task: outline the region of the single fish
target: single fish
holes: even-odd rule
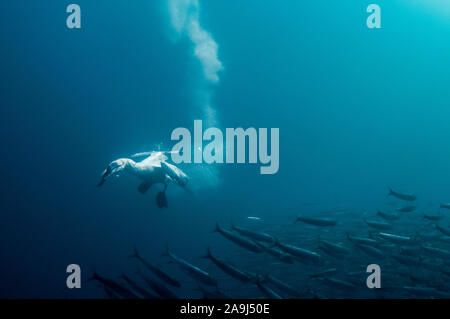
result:
[[[232,225],[232,229],[237,232],[244,236],[245,236],[257,241],[272,243],[275,241],[274,237],[270,235],[263,232],[259,232],[244,228],[238,227],[234,225]]]
[[[214,232],[218,232],[226,238],[238,245],[248,250],[253,252],[258,253],[262,252],[261,248],[254,242],[240,235],[234,233],[228,230],[224,229],[221,228],[217,222]]]
[[[274,247],[269,247],[257,242],[255,242],[262,250],[272,256],[285,263],[292,264],[294,261],[292,256]]]
[[[329,218],[318,218],[310,217],[298,216],[296,220],[296,222],[301,222],[312,225],[324,227],[330,226],[334,226],[337,224],[337,220],[336,220]]]
[[[399,199],[407,201],[414,201],[418,198],[415,195],[411,194],[400,193],[395,191],[391,189],[389,189],[388,197],[389,196],[393,196]]]
[[[450,203],[441,203],[440,206],[440,208],[449,209],[450,209]]]
[[[170,251],[167,247],[164,255],[170,257],[180,268],[182,270],[189,276],[198,281],[204,284],[212,286],[217,286],[217,281],[207,272],[203,270],[198,267],[191,264],[185,260],[177,256],[170,252]]]
[[[364,237],[354,236],[348,233],[347,234],[347,238],[352,242],[358,244],[369,245],[373,246],[377,246],[378,244],[378,243],[375,239],[371,238]]]
[[[139,253],[136,247],[134,247],[134,253],[128,257],[138,259],[146,268],[160,279],[165,283],[171,286],[179,288],[181,285],[179,281],[173,278],[161,270],[144,259]]]
[[[410,212],[415,211],[417,207],[415,206],[403,206],[405,207],[397,208],[396,211],[401,212]]]
[[[423,250],[432,255],[443,258],[449,258],[450,256],[450,251],[443,249],[426,245],[422,246]]]
[[[307,261],[307,262],[320,263],[321,259],[321,257],[318,253],[302,248],[292,245],[280,243],[277,239],[275,245],[281,249],[283,251],[295,257],[302,262]]]
[[[372,220],[365,220],[366,224],[367,224],[372,227],[378,229],[384,230],[392,228],[392,225],[388,223],[382,221]]]
[[[424,213],[424,218],[429,220],[436,221],[437,221],[443,218],[443,215],[439,214],[430,214]]]
[[[410,244],[414,242],[414,241],[411,237],[405,236],[397,235],[381,232],[378,235],[382,238],[393,243],[400,244]]]
[[[319,248],[323,250],[326,253],[336,257],[341,257],[350,253],[349,249],[339,244],[331,242],[324,240],[320,240],[319,243]]]
[[[378,215],[386,220],[390,221],[395,220],[396,220],[400,217],[398,215],[393,213],[389,213],[378,210],[377,212],[377,216]]]
[[[337,274],[338,271],[337,268],[330,268],[325,270],[309,275],[309,278],[321,278]]]
[[[440,224],[435,224],[435,228],[445,235],[448,236],[450,236],[450,231],[449,229],[439,225]]]
[[[246,283],[251,282],[255,282],[256,280],[256,276],[243,271],[238,269],[235,267],[219,259],[218,259],[211,254],[210,248],[207,249],[207,253],[204,257],[203,255],[202,258],[206,258],[211,260],[216,266],[229,275],[234,278],[242,282]]]
[[[271,299],[283,299],[282,297],[266,285],[258,278],[256,282],[257,287],[262,291],[265,296]]]

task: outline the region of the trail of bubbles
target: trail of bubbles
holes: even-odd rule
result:
[[[169,0],[168,7],[172,26],[179,36],[187,36],[194,45],[193,55],[201,62],[205,82],[215,84],[219,81],[218,73],[224,68],[218,57],[218,46],[210,34],[201,26],[199,18],[200,17],[199,0]],[[203,122],[209,127],[214,126],[218,126],[217,112],[211,104],[211,98],[212,94],[211,89],[208,85],[204,85],[197,93],[202,109]],[[200,165],[196,164],[188,169],[194,177],[202,180],[202,187],[216,187],[219,183],[218,170],[215,166],[207,164]]]

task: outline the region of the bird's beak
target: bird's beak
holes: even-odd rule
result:
[[[112,173],[111,165],[108,165],[108,166],[104,171],[103,173],[100,181],[97,185],[97,187],[98,187],[102,186],[105,182],[107,177]]]

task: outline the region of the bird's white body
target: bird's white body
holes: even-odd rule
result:
[[[175,166],[166,162],[168,158],[165,154],[165,152],[150,152],[148,153],[139,153],[131,156],[135,158],[150,155],[140,162],[136,162],[132,159],[128,158],[120,158],[110,163],[105,171],[103,172],[102,179],[98,185],[101,186],[109,176],[114,175],[120,172],[124,172],[137,177],[142,181],[138,188],[139,191],[144,194],[153,184],[161,183],[165,185],[164,190],[160,196],[165,196],[164,193],[168,183],[173,183],[185,188],[186,185],[189,179],[185,173]],[[165,201],[165,197],[160,199]]]
[[[127,173],[135,176],[139,178],[144,181],[150,181],[154,183],[166,183],[166,174],[162,168],[161,161],[155,159],[151,156],[139,162],[135,162],[134,160],[127,158],[122,158],[117,161],[123,161],[124,165],[123,170]]]

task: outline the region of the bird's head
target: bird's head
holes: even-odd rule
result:
[[[111,162],[108,166],[108,167],[111,171],[110,175],[115,174],[123,170],[129,163],[129,159],[123,158],[122,158]]]
[[[124,169],[130,164],[130,160],[126,158],[122,158],[111,162],[107,167],[102,174],[102,177],[100,182],[99,182],[98,186],[102,186],[103,184],[109,176],[113,175],[118,173]]]

